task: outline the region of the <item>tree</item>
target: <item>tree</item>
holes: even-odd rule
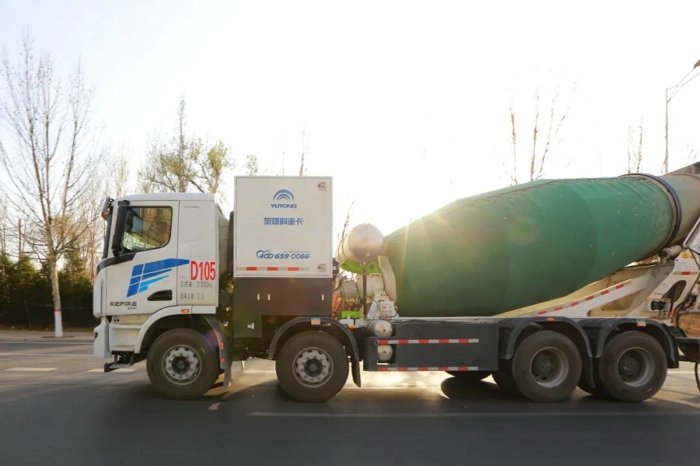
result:
[[[0,142],[0,157],[11,181],[0,188],[13,210],[28,222],[24,235],[26,242],[48,266],[52,294],[56,337],[62,337],[61,300],[58,272],[58,260],[84,231],[85,213],[82,203],[84,192],[91,175],[89,162],[91,138],[89,119],[93,91],[86,88],[83,71],[79,63],[64,84],[56,77],[50,55],[44,52],[36,58],[32,41],[25,37],[19,52],[19,63],[14,65],[6,55],[3,61],[0,76],[3,92],[0,98],[0,121],[7,130]]]
[[[115,144],[111,144],[104,147],[103,151],[104,155],[101,159],[104,172],[103,178],[104,182],[101,188],[112,197],[121,197],[133,191],[131,181],[131,156],[130,151],[124,142]]]
[[[338,234],[336,238],[339,246],[345,240],[351,229],[351,222],[353,213],[353,209],[355,204],[355,199],[352,199],[349,204],[346,213],[341,230]]]
[[[259,171],[259,164],[257,156],[253,155],[246,155],[246,162],[245,166],[246,172],[246,176],[254,176],[258,175]]]
[[[139,179],[140,189],[145,192],[151,192],[155,190],[184,193],[193,190],[204,193],[218,194],[226,172],[236,166],[228,154],[228,148],[220,141],[210,145],[205,143],[201,138],[191,137],[187,134],[187,121],[185,100],[181,100],[179,106],[176,129],[176,134],[167,142],[162,142],[158,136],[151,144],[146,167],[139,172]]]
[[[636,133],[631,127],[628,127],[628,140],[627,173],[639,173],[641,172],[643,157],[643,119],[641,119]]]
[[[529,126],[531,145],[527,154],[528,181],[533,181],[541,178],[553,147],[568,115],[569,111],[568,107],[560,111],[558,107],[559,92],[555,92],[548,107],[541,109],[541,97],[538,89],[534,97],[534,104],[533,123]],[[511,134],[512,166],[509,171],[511,185],[519,185],[518,168],[522,159],[518,150],[519,137],[518,126],[520,119],[516,117],[515,105],[513,101],[509,108]]]
[[[306,176],[308,168],[307,164],[308,148],[308,138],[307,129],[304,125],[302,136],[302,150],[300,164],[299,176]]]
[[[4,256],[7,252],[8,231],[7,230],[7,213],[5,201],[2,199],[0,199],[0,256]]]

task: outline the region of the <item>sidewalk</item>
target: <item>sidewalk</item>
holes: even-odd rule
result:
[[[38,331],[14,330],[0,329],[0,342],[55,342],[78,343],[92,343],[94,339],[94,332],[90,330],[80,331],[63,331],[63,338],[56,338],[53,331]]]

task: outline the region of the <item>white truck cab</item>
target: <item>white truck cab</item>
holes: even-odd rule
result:
[[[221,258],[219,244],[222,230],[226,232],[228,220],[221,212],[212,194],[143,194],[106,201],[103,216],[107,221],[103,259],[99,264],[94,289],[93,313],[101,322],[97,330],[99,344],[95,344],[95,355],[106,358],[117,352],[141,353],[145,337],[152,324],[166,316],[188,314],[215,315],[218,303],[219,279],[225,265],[225,255]]]

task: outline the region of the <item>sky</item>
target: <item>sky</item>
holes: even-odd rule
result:
[[[50,51],[58,72],[67,73],[80,59],[88,82],[96,88],[93,122],[100,126],[103,144],[126,144],[134,176],[143,161],[149,136],[173,129],[179,99],[187,100],[190,129],[201,136],[224,141],[241,166],[247,154],[255,154],[269,174],[297,174],[304,130],[308,138],[308,175],[333,176],[336,220],[341,225],[350,200],[355,200],[352,222],[372,222],[386,234],[454,200],[508,185],[512,155],[509,107],[512,103],[516,115],[520,174],[527,172],[535,92],[541,95],[541,113],[546,116],[553,96],[557,93],[556,114],[568,111],[559,135],[551,145],[544,178],[613,177],[627,172],[628,130],[644,124],[644,172],[661,174],[664,145],[665,91],[679,82],[700,58],[700,40],[697,31],[700,2],[590,1],[577,3],[556,1],[306,1],[203,1],[121,2],[0,0],[0,47],[11,56],[17,52],[24,31],[30,33],[38,49]],[[693,163],[692,150],[700,150],[700,82],[699,78],[685,85],[669,103],[670,170]],[[231,208],[232,183],[227,184],[225,211]]]

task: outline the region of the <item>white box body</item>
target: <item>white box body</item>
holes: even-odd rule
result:
[[[256,177],[235,177],[234,222],[234,277],[332,278],[333,270],[332,236],[333,232],[332,203],[332,179],[328,177]]]

